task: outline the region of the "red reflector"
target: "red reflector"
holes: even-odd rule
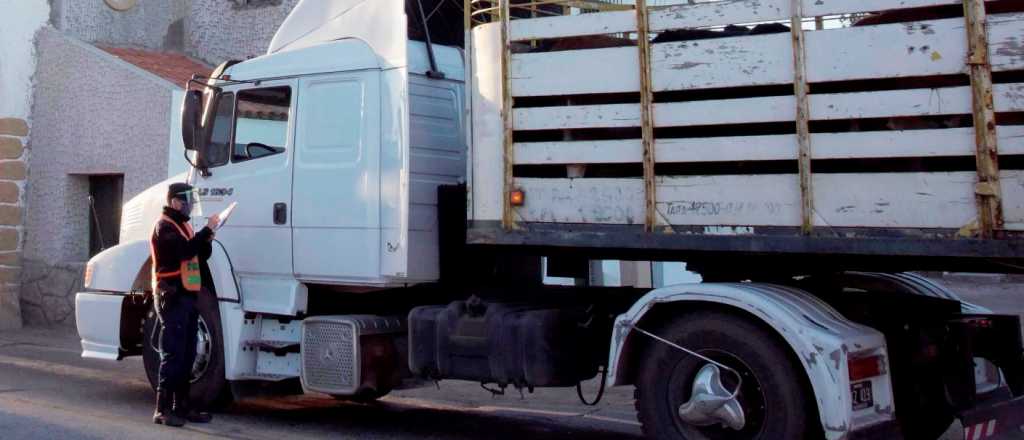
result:
[[[870,356],[865,357],[850,359],[848,363],[849,375],[851,382],[867,379],[885,374],[885,369],[882,356]]]
[[[515,190],[510,192],[510,201],[511,205],[516,206],[520,206],[524,205],[525,201],[525,193],[520,190]]]

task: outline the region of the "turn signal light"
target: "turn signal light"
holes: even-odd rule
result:
[[[510,192],[510,202],[512,206],[523,206],[525,202],[525,193],[521,190],[514,190]]]
[[[880,376],[886,373],[884,358],[880,355],[853,358],[848,361],[848,365],[850,381],[853,382]]]

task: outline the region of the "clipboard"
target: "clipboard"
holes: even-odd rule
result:
[[[231,215],[236,207],[238,203],[233,201],[229,206],[216,215],[219,219],[219,223],[214,231],[219,230],[225,224],[227,220]]]

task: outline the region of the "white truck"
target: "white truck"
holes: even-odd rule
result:
[[[581,0],[536,1],[303,0],[283,23],[265,56],[222,65],[211,77],[191,83],[182,108],[182,133],[192,170],[171,179],[196,185],[207,216],[237,201],[235,213],[218,233],[206,277],[214,292],[201,301],[200,337],[192,390],[206,404],[223,404],[253,384],[372,400],[392,390],[445,379],[477,381],[495,388],[571,387],[598,376],[609,386],[635,385],[639,420],[651,439],[936,438],[956,418],[964,424],[966,439],[988,438],[1024,424],[1024,361],[1020,321],[964,302],[947,289],[907,270],[1016,272],[1024,266],[1024,25],[1019,0],[728,0],[655,5]],[[166,181],[133,198],[123,209],[121,243],[91,259],[76,306],[84,357],[116,360],[141,354],[151,382],[156,369],[148,240],[164,199]],[[588,282],[592,260],[685,261],[705,282],[665,287],[605,287]],[[544,286],[544,275],[575,278],[576,286]]]

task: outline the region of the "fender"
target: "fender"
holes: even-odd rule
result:
[[[150,252],[148,240],[136,240],[112,247],[96,255],[87,263],[84,284],[85,290],[124,294],[140,290],[148,290],[150,277]],[[240,297],[232,265],[223,245],[216,241],[212,244],[212,252],[208,262],[214,288],[220,301],[240,302]]]
[[[149,276],[148,271],[150,254],[149,243],[143,239],[119,244],[103,251],[89,260],[86,267],[84,284],[85,290],[118,293],[127,293],[140,287],[136,283],[140,277],[144,277],[148,282]]]
[[[893,419],[895,413],[892,398],[890,377],[886,375],[873,379],[875,394],[875,407],[853,413],[851,401],[847,357],[851,353],[887,354],[883,334],[873,329],[847,320],[826,303],[806,292],[795,288],[767,284],[745,283],[677,285],[653,290],[640,299],[625,313],[616,318],[609,355],[608,374],[612,385],[625,385],[628,380],[623,373],[625,363],[631,361],[624,356],[626,345],[646,336],[631,331],[631,325],[643,326],[643,317],[654,308],[671,303],[711,303],[731,307],[751,315],[773,329],[792,350],[802,366],[811,385],[826,438],[830,440],[842,439],[855,429]]]

